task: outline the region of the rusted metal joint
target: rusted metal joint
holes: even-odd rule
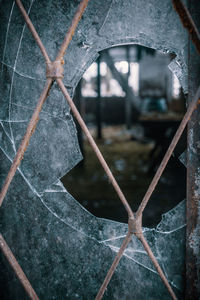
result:
[[[135,218],[133,217],[129,217],[128,220],[128,229],[130,234],[133,234],[134,232],[134,228],[135,228],[134,224]]]
[[[135,234],[139,239],[142,234],[142,216],[139,216],[135,215],[135,217],[129,217],[128,221],[128,225],[129,233],[131,234]]]
[[[64,61],[63,59],[59,60],[55,60],[54,62],[47,62],[46,65],[46,78],[51,78],[55,80],[57,78],[62,78],[64,77],[63,72],[64,74],[64,67],[63,69]]]

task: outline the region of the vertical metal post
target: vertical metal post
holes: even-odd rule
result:
[[[80,114],[82,115],[82,95],[81,91],[82,83],[82,79],[81,79],[78,84],[76,88],[75,97],[74,101],[75,99],[76,106]],[[75,120],[77,130],[77,135],[81,152],[82,152],[82,155],[84,155],[84,148],[83,137],[83,133],[81,128],[79,124],[75,118]]]
[[[129,95],[128,90],[129,92],[128,86],[129,88],[129,83],[128,83],[130,75],[130,47],[128,44],[126,47],[126,55],[128,64],[127,81],[127,90],[126,95],[125,108],[126,128],[129,129],[131,128],[131,107],[132,109],[131,102],[131,98],[130,100],[131,95]]]
[[[96,107],[96,117],[97,135],[97,139],[101,139],[102,137],[102,132],[101,115],[101,81],[100,64],[101,60],[100,55],[97,60],[97,90]]]
[[[188,125],[188,136],[187,175],[187,217],[186,250],[186,299],[200,299],[200,223],[200,213],[199,215],[200,201],[200,147],[200,107],[198,107],[193,113]],[[190,102],[200,82],[200,57],[190,39],[189,41],[188,51],[189,81],[189,100]],[[189,8],[190,13],[198,29],[200,29],[200,1],[188,0]]]

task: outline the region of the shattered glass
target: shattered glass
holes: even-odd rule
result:
[[[78,145],[74,123],[68,105],[58,87],[54,85],[43,107],[36,130],[25,153],[24,158],[14,178],[0,211],[0,230],[40,298],[45,299],[93,299],[97,292],[118,250],[127,231],[127,225],[113,221],[97,218],[84,209],[64,188],[59,179],[77,164],[82,158]],[[117,0],[101,1],[95,0],[90,2],[66,54],[65,73],[64,82],[71,95],[86,69],[97,57],[100,50],[123,43],[134,43],[176,54],[176,58],[171,62],[171,68],[181,80],[182,85],[187,92],[187,71],[186,54],[187,36],[169,0],[164,2],[156,0],[147,1],[125,1]],[[1,0],[0,51],[1,59],[0,73],[1,78],[0,143],[0,185],[2,186],[45,82],[45,64],[40,51],[27,28],[19,11],[14,2]],[[133,236],[132,240],[124,254],[105,294],[105,299],[169,299],[171,298],[139,241]],[[175,292],[180,299],[183,293],[185,240],[185,201],[164,215],[160,224],[154,229],[143,228],[144,234]],[[49,1],[27,0],[23,3],[51,58],[53,59],[76,10],[79,1]],[[0,292],[1,299],[26,299],[24,292],[1,253],[1,261],[0,285],[5,287]],[[144,23],[143,12],[144,6],[146,15]]]

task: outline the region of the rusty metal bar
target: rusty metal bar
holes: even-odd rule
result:
[[[30,299],[36,300],[40,300],[39,299],[31,285],[28,279],[24,273],[22,269],[18,263],[12,252],[1,234],[0,235],[0,248],[2,251],[5,257],[6,257],[14,271],[16,275],[19,279],[28,295],[29,295]]]
[[[123,254],[130,241],[131,241],[132,235],[129,231],[125,238],[123,242],[119,251],[115,257],[115,258],[107,274],[101,287],[100,288],[98,293],[95,299],[96,300],[101,300],[110,281],[116,269]]]
[[[128,213],[129,217],[134,217],[132,210],[127,201],[118,184],[111,171],[104,158],[95,142],[86,125],[78,111],[65,86],[61,79],[57,78],[56,80],[68,103],[71,108],[73,113],[81,127],[87,138],[96,155],[105,171],[110,181],[118,195]]]
[[[49,57],[43,44],[38,34],[35,29],[35,28],[30,19],[22,4],[20,0],[15,0],[15,1],[19,8],[29,29],[32,34],[32,35],[39,47],[47,63],[49,63],[51,62]]]
[[[89,1],[90,0],[82,0],[82,2],[80,3],[78,8],[76,12],[72,21],[72,23],[66,35],[59,51],[57,55],[56,60],[58,60],[62,59],[64,55],[66,50],[68,47],[71,40],[73,36],[77,26],[84,12],[85,8],[86,8]]]
[[[200,87],[198,90],[193,100],[189,106],[186,114],[182,121],[180,126],[175,136],[172,141],[170,146],[143,200],[139,207],[135,217],[127,201],[107,164],[79,113],[76,108],[61,79],[54,75],[58,72],[62,78],[61,65],[59,70],[56,69],[56,64],[52,64],[44,47],[35,29],[22,5],[20,0],[15,0],[27,24],[41,51],[44,56],[49,68],[51,69],[52,73],[50,74],[42,94],[27,129],[26,133],[9,172],[0,195],[0,207],[2,203],[8,188],[13,177],[22,158],[31,136],[35,129],[42,106],[51,87],[53,80],[56,80],[60,88],[68,102],[74,114],[87,137],[92,147],[112,184],[124,206],[128,213],[129,219],[134,222],[128,224],[137,228],[141,229],[141,219],[142,213],[168,161],[186,125],[198,103],[200,91]],[[176,299],[176,297],[149,246],[141,233],[129,231],[124,241],[100,289],[96,299],[101,299],[110,280],[127,246],[131,239],[133,233],[139,238],[152,261],[155,267],[173,299]],[[72,21],[72,24],[67,33],[59,51],[55,61],[61,64],[64,54],[71,40],[80,19],[88,3],[88,0],[83,0],[80,4],[76,13]],[[198,31],[197,32],[192,19],[190,21],[190,26],[192,26],[192,34],[195,39],[199,40]]]
[[[200,217],[199,213],[200,197],[199,183],[200,173],[200,150],[199,146],[200,138],[200,106],[194,113],[188,123],[188,136],[187,159],[187,191],[186,214],[186,218],[187,222],[186,227],[186,277],[185,300],[193,300],[200,299],[200,263],[199,265],[200,249],[199,245],[200,239]],[[200,57],[199,53],[191,40],[189,40],[188,47],[188,102],[192,98],[200,80]],[[200,32],[200,1],[192,0],[187,0],[188,8],[197,28]]]
[[[143,235],[144,234],[140,235],[139,239],[143,245],[143,246],[153,263],[156,269],[162,280],[167,288],[170,295],[171,295],[172,299],[177,300],[177,298],[170,285],[167,279],[159,265],[158,262],[155,257],[151,249]]]
[[[47,97],[52,84],[52,79],[47,79],[47,80],[36,107],[30,121],[23,139],[21,143],[17,153],[14,159],[3,186],[0,195],[0,208],[11,182],[20,163],[23,158],[24,153],[29,143],[30,139],[32,135],[35,130],[37,123],[39,119],[39,114],[42,108],[42,106],[45,101]]]
[[[2,204],[10,184],[21,161],[30,139],[36,127],[37,123],[39,119],[39,114],[51,88],[53,80],[56,80],[52,76],[48,77],[44,88],[34,112],[28,125],[27,130],[12,164],[0,194],[0,208]],[[2,236],[0,236],[0,245],[10,264],[11,264],[17,275],[31,299],[38,299],[28,280],[8,247]],[[48,67],[51,67],[51,62],[44,46],[31,21],[22,4],[20,0],[15,0],[24,18],[27,25],[31,32],[43,55],[46,61]],[[71,40],[76,28],[79,21],[83,13],[88,1],[83,0],[72,22],[72,26],[70,28],[67,33],[64,41],[59,52],[62,57]],[[57,64],[52,65],[53,68]],[[62,72],[61,68],[58,70]]]
[[[177,143],[193,112],[196,108],[197,108],[200,96],[200,87],[199,87],[192,101],[189,105],[186,113],[171,143],[154,177],[137,211],[136,215],[139,216],[141,215],[149,200],[161,176],[172,154]]]
[[[141,233],[141,224],[140,220],[141,218],[141,214],[135,218],[131,209],[127,201],[124,197],[118,185],[109,168],[97,146],[92,137],[84,122],[76,108],[63,83],[61,79],[56,79],[56,80],[60,88],[68,102],[72,110],[72,111],[76,118],[82,129],[86,135],[90,143],[100,162],[109,178],[119,197],[127,211],[130,219],[134,222],[136,222],[132,225],[140,229],[135,233],[138,238],[143,242],[144,247],[155,266],[160,276],[167,288],[169,292],[173,299],[176,299],[176,297],[168,282],[157,261],[146,241],[142,238],[139,238],[141,234],[137,234],[139,232]],[[133,232],[129,231],[117,255],[116,256],[114,261],[106,276],[106,277],[96,297],[96,300],[100,300],[102,298],[116,268],[123,254],[123,253],[131,239]]]
[[[174,8],[178,14],[184,27],[187,29],[196,48],[199,53],[200,53],[200,34],[193,20],[190,13],[187,8],[182,2],[181,0],[172,0]],[[197,11],[197,14],[200,13],[200,12]]]

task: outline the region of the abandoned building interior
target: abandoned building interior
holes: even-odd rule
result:
[[[102,0],[47,0],[0,0],[0,103],[0,299],[150,299],[200,299],[200,130],[199,115],[200,89],[199,85],[200,71],[200,2],[193,0]]]
[[[120,185],[130,202],[132,208],[136,211],[141,199],[164,155],[185,112],[185,98],[177,77],[168,69],[171,59],[170,55],[137,45],[125,45],[107,49],[101,52],[99,58],[87,70],[80,81],[75,92],[74,100],[80,112],[111,168]],[[65,176],[61,180],[68,191],[87,209],[96,216],[123,222],[127,221],[126,211],[122,211],[116,196],[104,173],[90,147],[85,139],[77,123],[79,143],[83,156],[83,160]],[[177,146],[157,189],[143,215],[143,226],[154,227],[161,221],[161,215],[171,209],[186,197],[186,168],[179,158],[186,149],[186,131]],[[127,94],[127,86],[133,87]],[[109,63],[105,62],[109,56]],[[100,82],[100,88],[96,85]],[[162,203],[159,202],[162,197]]]

